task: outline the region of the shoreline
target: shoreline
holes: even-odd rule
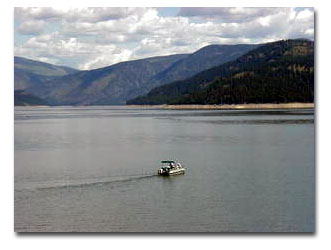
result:
[[[169,105],[165,104],[161,105],[83,105],[85,106],[77,105],[61,105],[57,106],[37,105],[17,105],[13,107],[32,107],[36,108],[59,107],[96,107],[107,106],[122,107],[146,109],[153,109],[176,110],[242,110],[267,109],[265,110],[272,109],[314,109],[314,103],[281,103],[277,104],[269,103],[263,104],[235,104],[213,105],[202,105],[198,104],[178,105]]]
[[[168,104],[160,105],[125,105],[128,107],[136,108],[157,109],[180,110],[234,110],[257,109],[314,109],[314,103],[283,103],[275,104],[271,103],[267,103],[265,104],[238,104],[210,105],[198,105],[194,104],[184,105],[166,105]]]

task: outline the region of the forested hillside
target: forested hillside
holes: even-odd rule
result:
[[[269,43],[255,49],[240,57],[236,60],[200,73],[188,79],[171,83],[152,90],[145,96],[134,99],[127,102],[129,104],[224,104],[247,103],[314,102],[314,43],[308,40],[298,39],[296,40],[288,40]]]

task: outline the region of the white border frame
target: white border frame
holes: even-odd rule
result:
[[[1,245],[3,249],[63,249],[98,249],[102,248],[137,249],[167,249],[171,247],[185,249],[189,248],[194,249],[220,248],[227,249],[247,249],[251,247],[255,249],[323,249],[325,245],[330,245],[329,234],[329,227],[331,206],[330,191],[330,158],[328,157],[330,148],[330,118],[329,101],[331,93],[331,85],[327,79],[330,62],[330,33],[329,28],[330,18],[328,1],[317,0],[313,1],[301,0],[262,1],[258,0],[243,1],[187,0],[179,1],[143,0],[131,1],[125,0],[113,2],[97,0],[91,1],[82,0],[69,2],[64,0],[50,1],[1,1],[1,16],[1,64],[2,74],[0,106],[1,110],[1,127],[1,155],[3,160],[0,183],[1,200],[0,211],[1,218],[0,223],[0,229]],[[26,6],[68,6],[68,2],[72,6],[110,6],[114,7],[127,6],[184,7],[188,6],[195,7],[231,7],[235,6],[250,7],[315,7],[315,32],[316,60],[315,64],[316,72],[315,82],[316,110],[316,184],[316,234],[177,234],[162,235],[158,234],[15,234],[13,222],[14,211],[13,162],[14,144],[13,121],[13,23],[13,7]]]

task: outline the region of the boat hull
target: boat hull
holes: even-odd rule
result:
[[[185,169],[181,169],[177,170],[172,170],[168,172],[162,172],[160,173],[161,172],[157,173],[162,176],[169,176],[178,175],[185,174]]]

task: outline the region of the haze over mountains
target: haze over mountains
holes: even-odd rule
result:
[[[24,90],[24,93],[42,99],[50,105],[90,105],[125,104],[127,100],[146,94],[155,87],[175,81],[182,80],[192,76],[206,69],[226,63],[235,59],[258,46],[259,45],[213,45],[207,46],[191,54],[177,54],[168,56],[147,58],[133,61],[124,62],[98,69],[85,71],[80,71],[66,67],[53,65],[34,61],[23,58],[15,57],[15,90]]]

